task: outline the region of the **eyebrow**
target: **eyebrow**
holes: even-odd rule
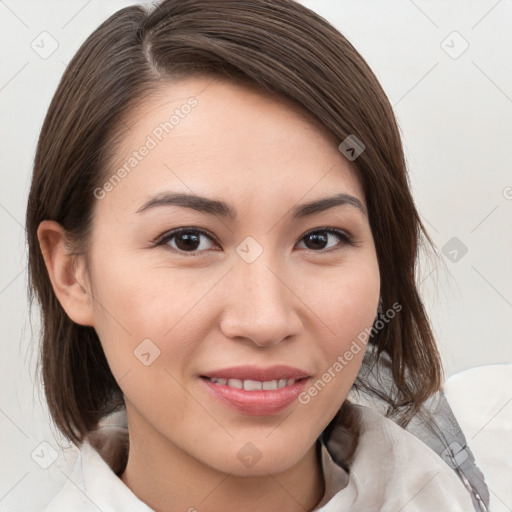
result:
[[[208,214],[235,220],[237,217],[237,213],[235,209],[226,203],[218,200],[211,199],[193,194],[179,193],[161,193],[145,202],[135,213],[140,213],[157,207],[170,206],[177,206],[191,209]],[[315,214],[337,206],[349,206],[359,210],[364,216],[368,215],[363,204],[357,197],[344,193],[340,193],[333,196],[323,198],[299,205],[291,209],[292,218],[301,218]]]

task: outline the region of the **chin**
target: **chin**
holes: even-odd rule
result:
[[[314,444],[315,440],[309,445],[302,446],[298,443],[294,442],[288,436],[288,444],[284,445],[277,437],[273,443],[263,437],[260,441],[253,441],[235,442],[229,448],[225,447],[220,453],[211,453],[206,462],[204,456],[202,460],[218,471],[240,477],[249,477],[268,476],[268,474],[278,474],[286,471],[298,463],[307,453]]]

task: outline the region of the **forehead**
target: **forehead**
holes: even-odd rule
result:
[[[309,193],[346,192],[356,195],[364,202],[362,191],[353,168],[338,150],[336,138],[318,122],[289,100],[223,79],[208,77],[196,77],[163,84],[124,118],[122,136],[108,169],[107,180],[115,174],[123,175],[108,195],[109,201],[126,199],[170,189],[217,196],[236,195],[243,201],[258,197],[293,202]]]

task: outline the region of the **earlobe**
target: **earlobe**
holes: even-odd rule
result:
[[[61,225],[54,221],[45,220],[40,223],[37,233],[40,246],[53,289],[60,303],[70,319],[81,325],[94,326],[93,307],[93,301],[88,282],[84,259],[73,254],[67,241],[65,231]]]

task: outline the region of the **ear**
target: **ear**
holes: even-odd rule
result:
[[[84,258],[72,254],[70,246],[67,240],[65,231],[60,224],[54,221],[45,220],[40,223],[37,233],[42,253],[54,291],[61,305],[71,320],[78,324],[88,326],[94,326],[93,303],[88,276],[86,270]]]

